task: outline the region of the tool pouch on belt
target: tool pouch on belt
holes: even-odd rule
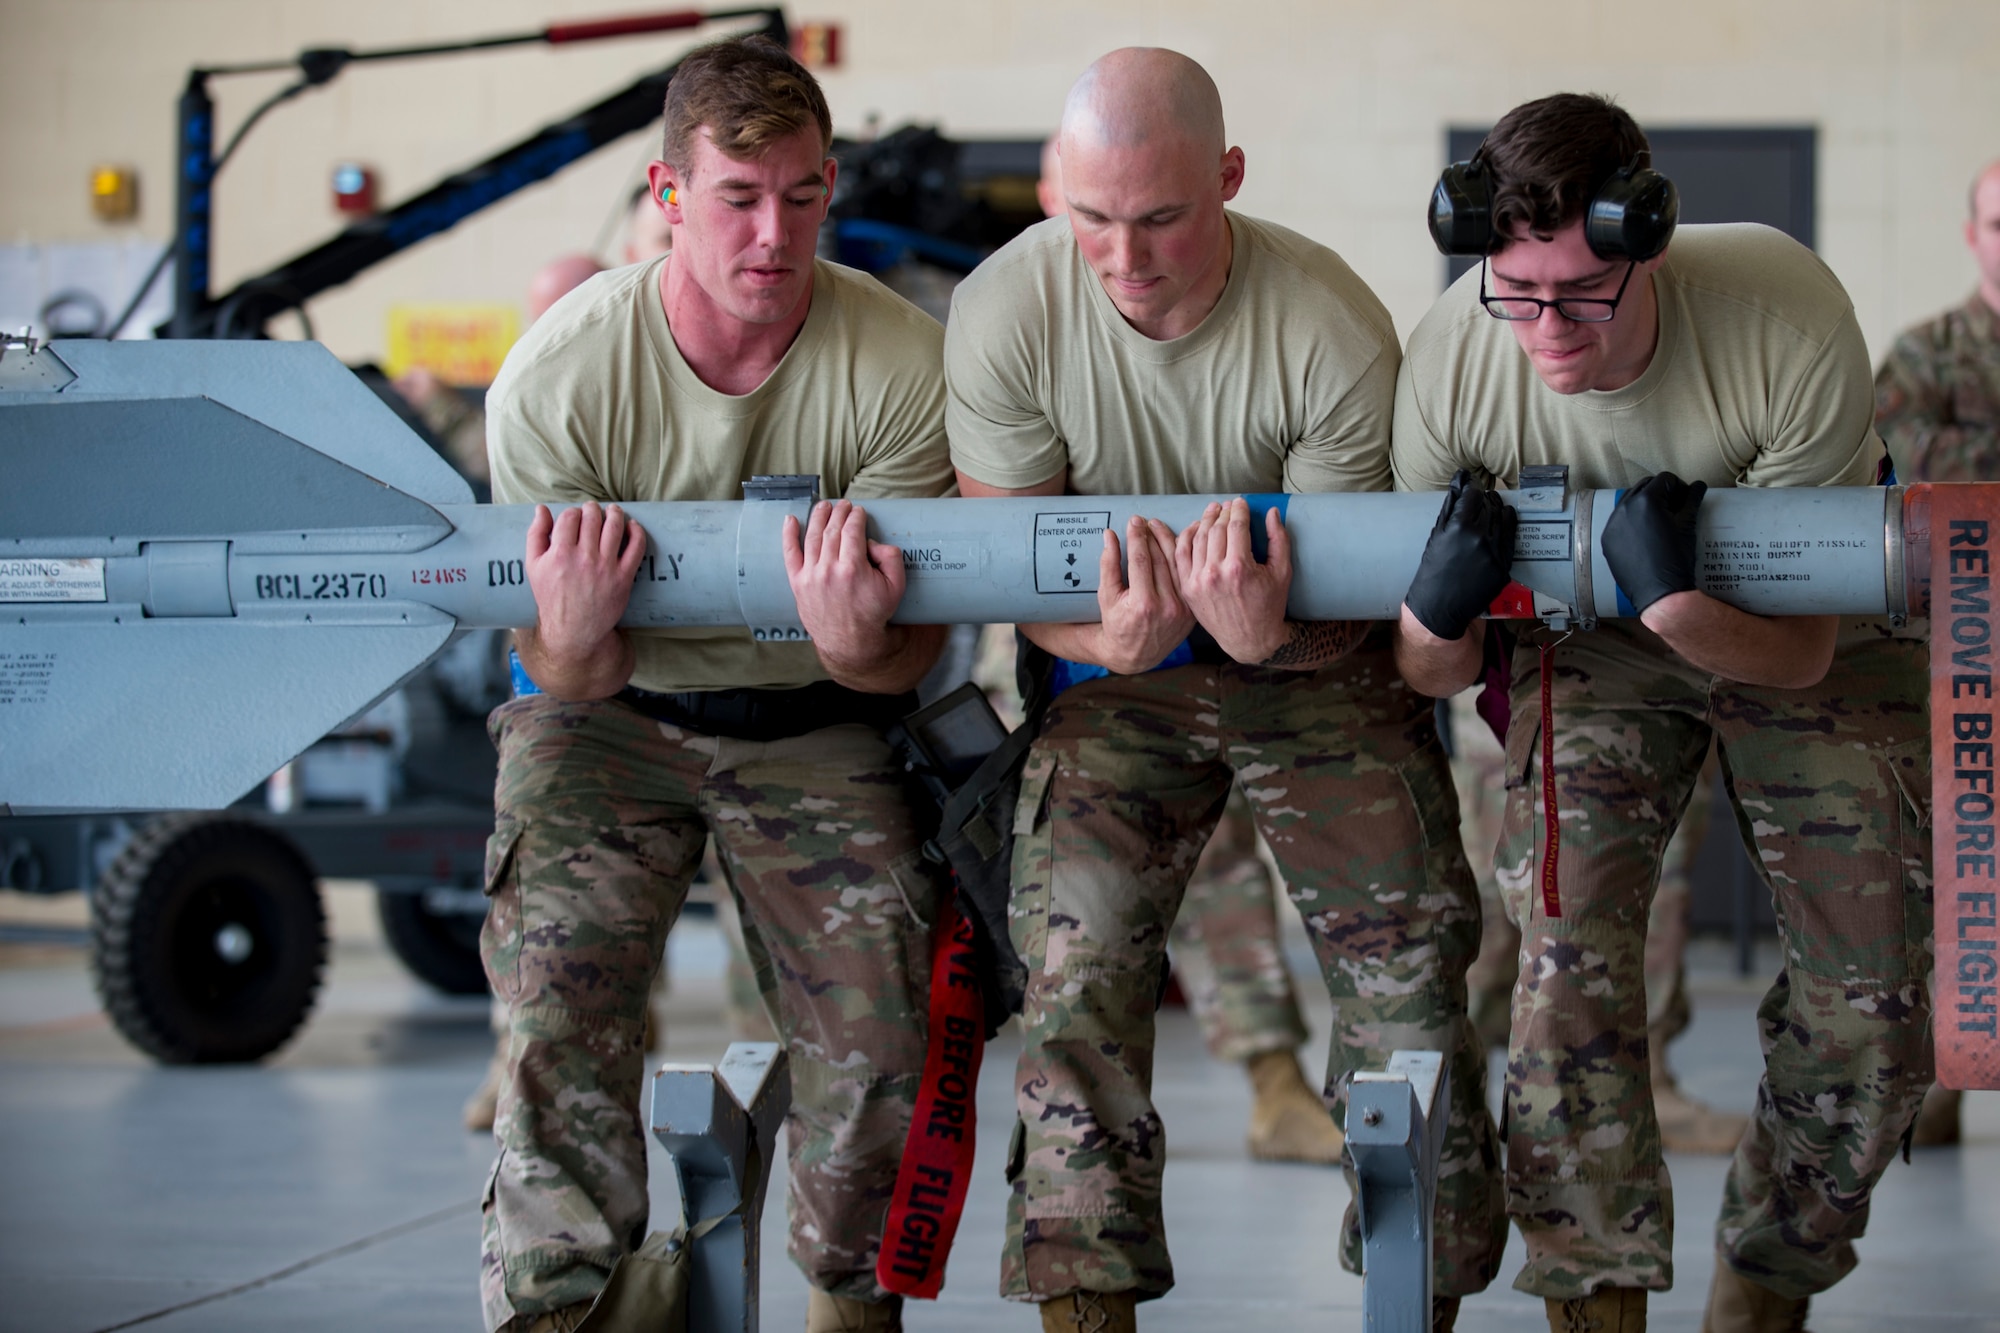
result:
[[[969,683],[908,716],[886,734],[930,802],[937,832],[925,843],[925,857],[953,872],[954,896],[937,915],[929,1002],[928,1049],[877,1259],[876,1280],[886,1290],[909,1298],[934,1299],[939,1295],[972,1175],[977,1123],[976,1089],[985,1041],[1022,1007],[1025,973],[1008,932],[1013,816],[1027,756],[1046,704],[1047,688],[1035,689],[1024,671],[1029,720],[1009,734],[978,687]]]
[[[937,814],[936,834],[924,846],[927,858],[952,872],[961,913],[974,926],[987,1038],[992,1037],[1023,1004],[1026,970],[1013,946],[1008,927],[1014,811],[1027,756],[1049,702],[1049,678],[1054,658],[1022,639],[1018,671],[1026,706],[1026,721],[1008,733],[978,687],[969,683],[906,718],[886,734],[911,772],[919,778]]]

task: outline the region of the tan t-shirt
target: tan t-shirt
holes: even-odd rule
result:
[[[604,501],[741,500],[741,483],[757,474],[817,474],[826,498],[929,497],[947,493],[953,480],[943,429],[942,331],[935,321],[864,274],[818,260],[808,319],[776,369],[762,385],[742,396],[725,395],[703,384],[684,360],[669,330],[658,292],[662,259],[599,274],[562,299],[515,344],[489,392],[488,443],[494,499],[502,503]],[[758,643],[742,627],[634,630],[637,659],[633,685],[661,692],[802,685],[826,676],[810,643]]]
[[[1873,485],[1885,449],[1873,426],[1872,371],[1849,297],[1831,271],[1808,249],[1767,226],[1735,224],[1679,227],[1655,279],[1660,325],[1654,358],[1638,380],[1621,390],[1560,395],[1543,385],[1506,323],[1487,315],[1478,302],[1478,272],[1468,273],[1435,304],[1411,334],[1398,386],[1393,457],[1397,489],[1443,489],[1459,466],[1511,486],[1525,465],[1567,463],[1575,488],[1624,488],[1662,469],[1715,487]],[[1921,628],[1892,630],[1885,619],[1843,617],[1840,643],[1921,635]],[[1631,653],[1655,662],[1662,643],[1632,620],[1601,625],[1598,633],[1624,638]]]
[[[1228,283],[1216,306],[1195,330],[1173,341],[1151,341],[1125,322],[1080,254],[1066,217],[1033,226],[986,261],[955,293],[945,346],[952,461],[967,475],[994,487],[1023,490],[1068,471],[1068,490],[1076,494],[1155,494],[1361,491],[1389,489],[1388,445],[1399,347],[1387,309],[1334,252],[1282,227],[1230,212],[1234,248]]]
[[[1480,307],[1477,269],[1454,284],[1417,325],[1408,342],[1398,386],[1392,459],[1398,490],[1443,489],[1459,467],[1512,486],[1524,465],[1568,463],[1572,486],[1621,489],[1663,469],[1714,487],[1872,485],[1884,448],[1873,427],[1872,373],[1850,299],[1833,274],[1812,252],[1772,228],[1742,225],[1680,227],[1654,280],[1659,303],[1659,339],[1652,361],[1638,380],[1621,390],[1561,395],[1544,386],[1511,330]]]

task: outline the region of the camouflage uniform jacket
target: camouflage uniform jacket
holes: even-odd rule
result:
[[[1976,291],[1966,303],[1899,335],[1876,378],[1876,415],[1878,429],[1888,446],[1900,481],[1960,482],[2000,480],[2000,316]]]

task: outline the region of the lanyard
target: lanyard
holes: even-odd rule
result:
[[[1540,875],[1540,885],[1544,915],[1557,920],[1562,916],[1558,887],[1558,868],[1561,837],[1554,768],[1552,681],[1555,648],[1570,636],[1566,634],[1555,642],[1539,644],[1541,736],[1541,782],[1545,839]]]
[[[976,964],[972,923],[959,912],[954,894],[945,896],[936,929],[931,984],[927,1056],[903,1156],[885,1224],[875,1278],[886,1291],[934,1300],[943,1286],[945,1264],[963,1211],[973,1165],[976,1117],[975,1093],[984,1045],[984,1008]]]

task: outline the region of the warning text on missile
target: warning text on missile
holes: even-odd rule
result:
[[[47,703],[56,672],[57,656],[56,652],[16,652],[0,651],[0,709]]]
[[[906,575],[932,579],[973,577],[978,573],[977,544],[970,541],[927,537],[900,537],[896,540],[902,551],[902,559]]]
[[[1993,1038],[2000,1018],[1995,996],[2000,993],[2000,919],[1996,861],[1995,721],[1993,705],[1992,580],[1989,522],[1979,519],[1951,519],[1944,560],[1949,583],[1941,588],[1934,580],[1933,597],[1945,592],[1942,608],[1934,607],[1933,620],[1946,631],[1942,641],[1933,640],[1933,655],[1949,653],[1949,760],[1948,809],[1937,811],[1937,819],[1952,821],[1951,860],[1942,865],[1938,919],[1939,938],[1939,1028]],[[1940,749],[1933,761],[1943,765],[1947,753]]]
[[[100,558],[24,558],[20,559],[0,559],[0,603],[101,602],[106,600],[104,559]]]

